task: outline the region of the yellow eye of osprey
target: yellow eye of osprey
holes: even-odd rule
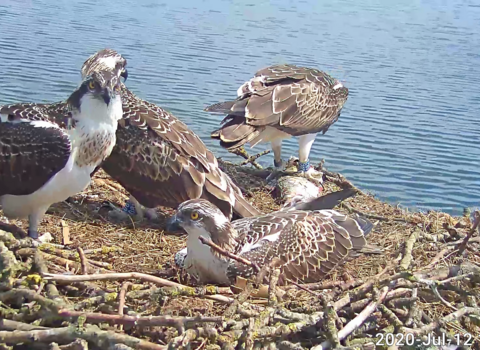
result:
[[[196,220],[200,217],[199,216],[198,212],[195,211],[191,213],[191,219]]]
[[[90,90],[94,90],[95,88],[95,83],[94,81],[90,81],[88,85],[88,87]]]

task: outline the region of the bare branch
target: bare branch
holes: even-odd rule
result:
[[[166,350],[166,346],[156,344],[127,335],[104,331],[94,326],[89,326],[84,329],[79,329],[75,327],[55,328],[51,328],[43,330],[21,331],[0,331],[0,342],[9,345],[15,345],[21,343],[31,344],[38,342],[44,343],[59,342],[72,342],[79,338],[84,339],[95,344],[101,348],[114,344],[121,343],[136,349],[145,350]]]
[[[143,317],[137,316],[119,315],[115,315],[95,313],[87,313],[79,311],[63,310],[58,311],[58,315],[62,317],[70,317],[74,318],[83,317],[90,322],[106,322],[117,325],[133,325],[142,327],[147,326],[163,326],[174,327],[178,329],[182,329],[188,325],[199,323],[219,323],[223,321],[223,317],[184,317],[162,316],[147,316]]]
[[[81,266],[81,271],[83,275],[89,274],[88,273],[88,268],[86,258],[82,248],[81,247],[77,247],[77,251],[79,255]]]
[[[68,275],[44,274],[44,279],[49,280],[63,282],[80,282],[102,280],[114,280],[137,279],[153,283],[161,286],[176,287],[182,289],[186,289],[192,293],[190,294],[195,294],[195,289],[184,285],[147,274],[132,272],[134,273],[109,273],[103,274],[81,275]],[[204,298],[226,303],[232,303],[234,299],[219,295],[205,295]]]

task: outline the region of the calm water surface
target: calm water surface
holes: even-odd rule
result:
[[[315,67],[325,70],[344,82],[350,88],[350,95],[339,121],[324,136],[318,136],[311,155],[312,162],[325,158],[327,168],[343,173],[361,188],[377,194],[380,198],[409,207],[436,209],[459,214],[464,206],[480,206],[480,50],[480,2],[451,0],[401,1],[386,0],[368,1],[341,0],[337,1],[238,0],[186,1],[94,1],[44,0],[36,1],[0,0],[0,103],[24,101],[50,102],[65,99],[79,82],[81,65],[88,56],[101,48],[112,47],[128,58],[129,74],[128,86],[139,95],[168,109],[190,126],[218,156],[234,161],[239,159],[219,148],[209,135],[223,117],[202,112],[204,106],[234,96],[236,89],[258,69],[275,63],[290,63]],[[294,139],[284,145],[284,158],[296,153],[298,142]],[[264,157],[264,164],[272,164],[273,157]]]

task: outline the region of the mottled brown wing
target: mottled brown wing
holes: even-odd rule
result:
[[[282,65],[267,68],[256,73],[256,78],[264,77],[263,88],[259,93],[253,93],[250,97],[246,109],[247,124],[257,126],[272,126],[295,136],[323,131],[324,133],[337,120],[348,96],[348,89],[344,87],[336,80],[324,72],[314,69],[289,65]]]
[[[309,212],[292,210],[287,212],[278,212],[255,219],[242,219],[240,223],[233,222],[234,226],[243,238],[242,251],[238,252],[240,256],[256,263],[260,266],[273,264],[281,270],[280,284],[285,284],[290,280],[297,282],[314,282],[322,279],[340,263],[346,259],[352,249],[361,249],[366,243],[363,230],[353,219],[332,210]],[[228,275],[234,281],[237,274],[247,279],[254,273],[252,269],[233,260],[228,269]]]
[[[10,121],[26,120],[35,121],[33,120],[48,121],[57,124],[60,128],[65,129],[73,125],[73,120],[67,104],[64,101],[51,104],[25,103],[20,103],[8,105],[0,107],[0,113],[3,119]]]
[[[17,104],[5,105],[0,108],[0,114],[4,122],[8,121],[10,122],[14,122],[22,120],[39,121],[51,121],[45,109],[45,105],[32,103],[19,103]]]
[[[25,195],[33,193],[41,187],[67,164],[71,151],[71,144],[67,134],[62,129],[55,127],[34,126],[40,121],[45,122],[45,118],[38,117],[31,122],[16,122],[4,121],[0,122],[0,196],[7,194],[16,195]]]
[[[148,207],[165,206],[174,208],[187,199],[204,198],[215,204],[230,218],[234,209],[241,216],[256,215],[260,213],[244,200],[239,188],[232,183],[228,176],[219,169],[217,160],[197,135],[190,130],[187,126],[171,114],[158,106],[140,99],[123,86],[122,89],[123,117],[117,130],[117,143],[110,156],[102,165],[106,172],[124,186],[139,202]]]
[[[181,156],[177,150],[152,130],[148,128],[131,127],[127,118],[124,126],[117,129],[117,142],[111,154],[102,165],[103,169],[118,182],[141,203],[148,207],[164,206],[169,207],[175,207],[180,203],[191,198],[197,198],[201,195],[203,186],[205,182],[205,171],[201,164],[194,164],[187,159]]]
[[[123,85],[122,88],[123,120],[129,120],[129,124],[134,127],[146,130],[150,129],[156,133],[164,142],[168,142],[172,148],[177,149],[179,153],[196,159],[208,170],[212,165],[217,166],[218,164],[215,157],[206,147],[199,137],[189,129],[186,125],[173,115],[162,108],[152,103],[140,99],[131,92]]]
[[[228,113],[220,128],[211,133],[211,137],[221,141],[221,146],[230,150],[236,149],[255,139],[267,126],[276,128],[294,136],[320,132],[325,133],[332,124],[337,121],[348,96],[348,89],[326,73],[315,69],[290,65],[276,65],[259,70],[253,78],[243,84],[237,91],[239,97],[235,100],[215,104],[206,108],[206,111],[217,113]]]

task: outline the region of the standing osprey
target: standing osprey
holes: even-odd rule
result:
[[[190,273],[197,276],[201,283],[234,284],[237,276],[247,278],[254,274],[253,269],[243,264],[220,255],[214,250],[200,241],[199,236],[209,239],[222,248],[261,266],[273,263],[281,270],[280,284],[284,284],[289,280],[307,282],[316,282],[323,278],[339,264],[352,257],[352,253],[359,252],[366,244],[365,236],[370,232],[373,226],[369,221],[356,215],[350,217],[333,210],[324,208],[333,206],[345,198],[353,194],[352,190],[344,190],[315,199],[307,206],[304,202],[300,207],[287,208],[269,214],[241,219],[231,222],[212,204],[205,200],[200,199],[188,201],[180,205],[177,212],[169,221],[167,230],[177,231],[180,226],[188,233],[186,254],[183,249],[175,257],[176,265],[182,265]]]
[[[204,198],[216,204],[229,219],[234,211],[240,218],[261,213],[245,200],[240,190],[233,182],[218,166],[217,160],[197,135],[176,117],[155,104],[142,100],[134,94],[122,83],[121,89],[123,108],[123,115],[116,133],[117,142],[109,158],[102,164],[102,168],[114,179],[120,183],[131,195],[122,212],[143,217],[142,205],[149,208],[160,206],[176,208],[179,204],[189,199]],[[99,69],[117,69],[126,65],[126,60],[114,50],[107,49],[98,52],[87,59],[82,68],[82,74],[88,74]]]
[[[119,80],[117,75],[110,72],[96,72],[86,78],[67,100],[66,105],[70,109],[70,114],[63,113],[64,105],[22,104],[3,106],[0,110],[0,203],[7,218],[29,218],[29,237],[38,239],[38,225],[47,210],[52,204],[62,201],[86,188],[90,182],[92,172],[111,152],[115,143],[115,134],[122,111]]]
[[[310,167],[309,154],[317,133],[325,133],[332,124],[337,121],[348,96],[348,89],[337,80],[325,73],[316,69],[284,64],[272,66],[259,70],[253,78],[243,84],[237,91],[238,98],[234,100],[215,104],[206,108],[206,111],[227,114],[220,128],[212,133],[210,137],[220,140],[221,146],[231,151],[242,148],[248,142],[252,148],[259,143],[270,142],[274,153],[274,165],[278,168],[283,167],[281,156],[282,140],[295,136],[299,136],[299,170],[311,179],[315,173],[314,169]]]

